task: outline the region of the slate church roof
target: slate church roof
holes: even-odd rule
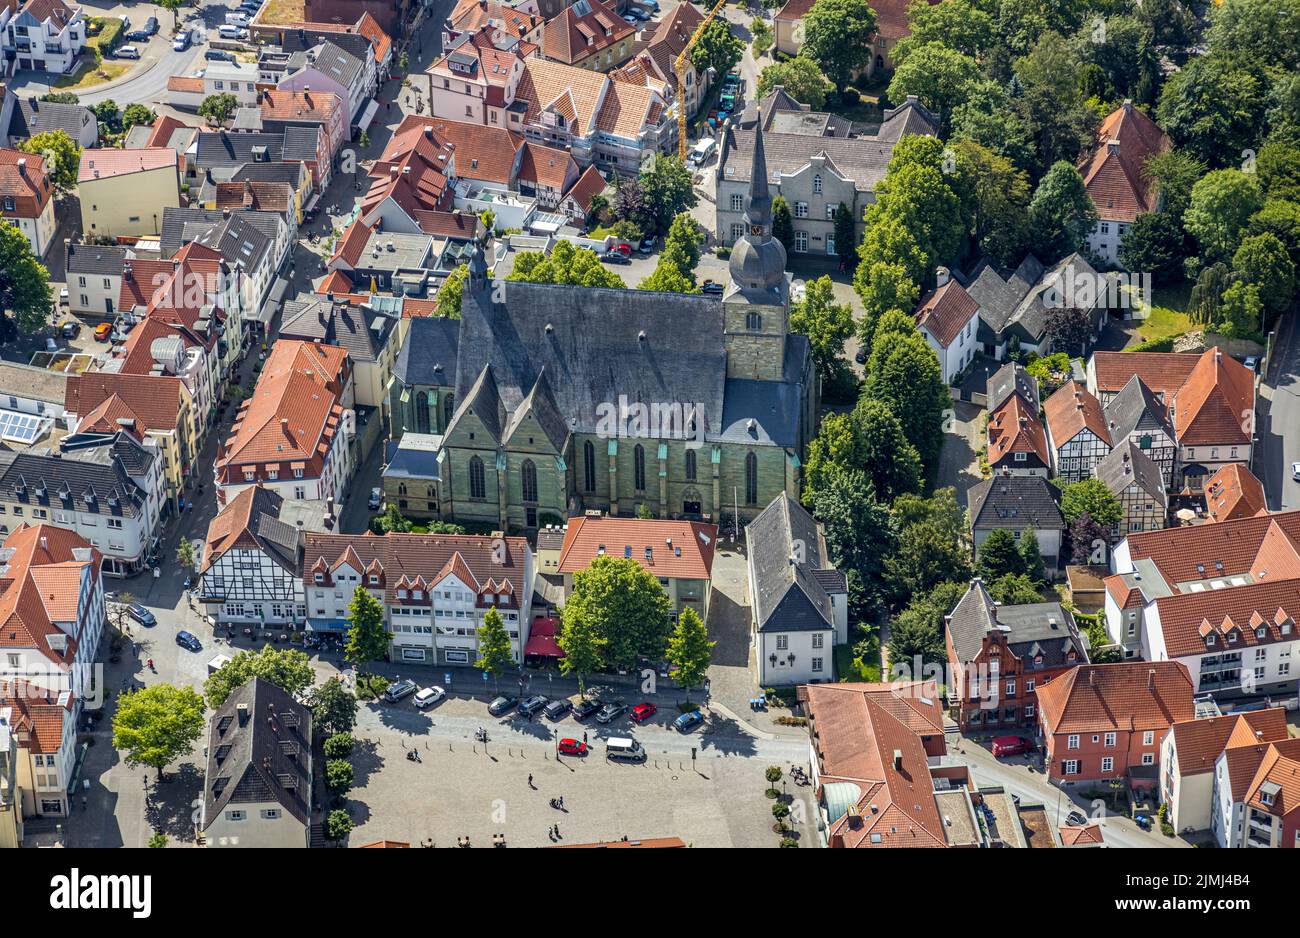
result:
[[[817,575],[827,567],[816,522],[808,512],[783,492],[746,527],[746,542],[750,555],[752,599],[759,631],[817,631],[834,628],[834,614],[827,586],[838,593],[838,583],[831,578]]]

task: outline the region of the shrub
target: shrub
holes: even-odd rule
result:
[[[326,784],[330,791],[336,794],[340,794],[347,791],[351,787],[354,777],[354,769],[350,762],[344,759],[331,759],[326,763],[325,774]]]
[[[794,839],[790,837],[782,837],[779,843],[779,848],[798,848],[798,842]]]
[[[355,746],[355,738],[349,733],[338,733],[326,739],[323,747],[326,758],[332,760],[347,759],[352,753]]]
[[[346,838],[353,828],[353,821],[345,810],[337,809],[328,812],[325,823],[325,833],[327,838],[332,841],[337,842]]]

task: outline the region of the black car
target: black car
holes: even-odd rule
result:
[[[1070,824],[1078,826],[1087,824],[1087,819],[1080,811],[1072,811],[1068,814],[1067,819]]]
[[[701,285],[701,292],[707,295],[721,295],[724,291],[724,284],[709,279],[705,279]]]
[[[600,256],[600,260],[605,263],[617,265],[630,265],[631,261],[629,257],[618,250],[604,252]]]
[[[610,723],[626,712],[626,706],[619,703],[609,703],[602,706],[596,716],[596,721],[602,725]]]
[[[557,721],[561,719],[574,708],[571,701],[566,698],[563,698],[551,701],[545,706],[543,712],[547,718],[553,721]]]
[[[596,701],[584,698],[577,704],[573,706],[572,711],[575,720],[582,721],[595,714],[601,709],[601,705]]]
[[[548,701],[546,697],[541,695],[533,695],[520,702],[518,706],[518,713],[526,717],[531,717],[544,708]]]
[[[234,62],[235,58],[234,54],[230,52],[222,50],[208,48],[204,54],[205,59],[212,61],[221,61]]]
[[[175,638],[177,644],[193,652],[198,652],[202,650],[202,646],[198,638],[188,631],[179,631]]]
[[[490,703],[488,709],[491,716],[500,716],[505,714],[514,709],[519,702],[519,698],[511,695],[502,695],[497,697]]]
[[[868,359],[868,355],[866,349],[859,349],[854,357],[857,364],[861,365],[865,365]]]
[[[130,618],[142,625],[148,627],[153,627],[158,623],[153,613],[141,605],[133,603],[128,608],[128,614]]]

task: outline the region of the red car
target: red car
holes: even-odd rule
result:
[[[561,754],[575,756],[586,756],[588,749],[587,743],[571,738],[564,738],[559,741],[558,749]]]
[[[630,257],[632,253],[632,249],[630,245],[625,243],[617,243],[613,249],[621,253],[626,257]]]
[[[657,706],[649,702],[643,702],[633,707],[630,716],[633,722],[639,723],[643,723],[655,714],[657,710]]]
[[[992,739],[992,753],[996,757],[1025,754],[1029,751],[1029,744],[1025,738],[1018,736],[1003,736]]]

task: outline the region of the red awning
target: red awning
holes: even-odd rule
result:
[[[565,657],[564,653],[560,648],[553,634],[534,634],[530,636],[525,651],[526,656],[557,658]]]

